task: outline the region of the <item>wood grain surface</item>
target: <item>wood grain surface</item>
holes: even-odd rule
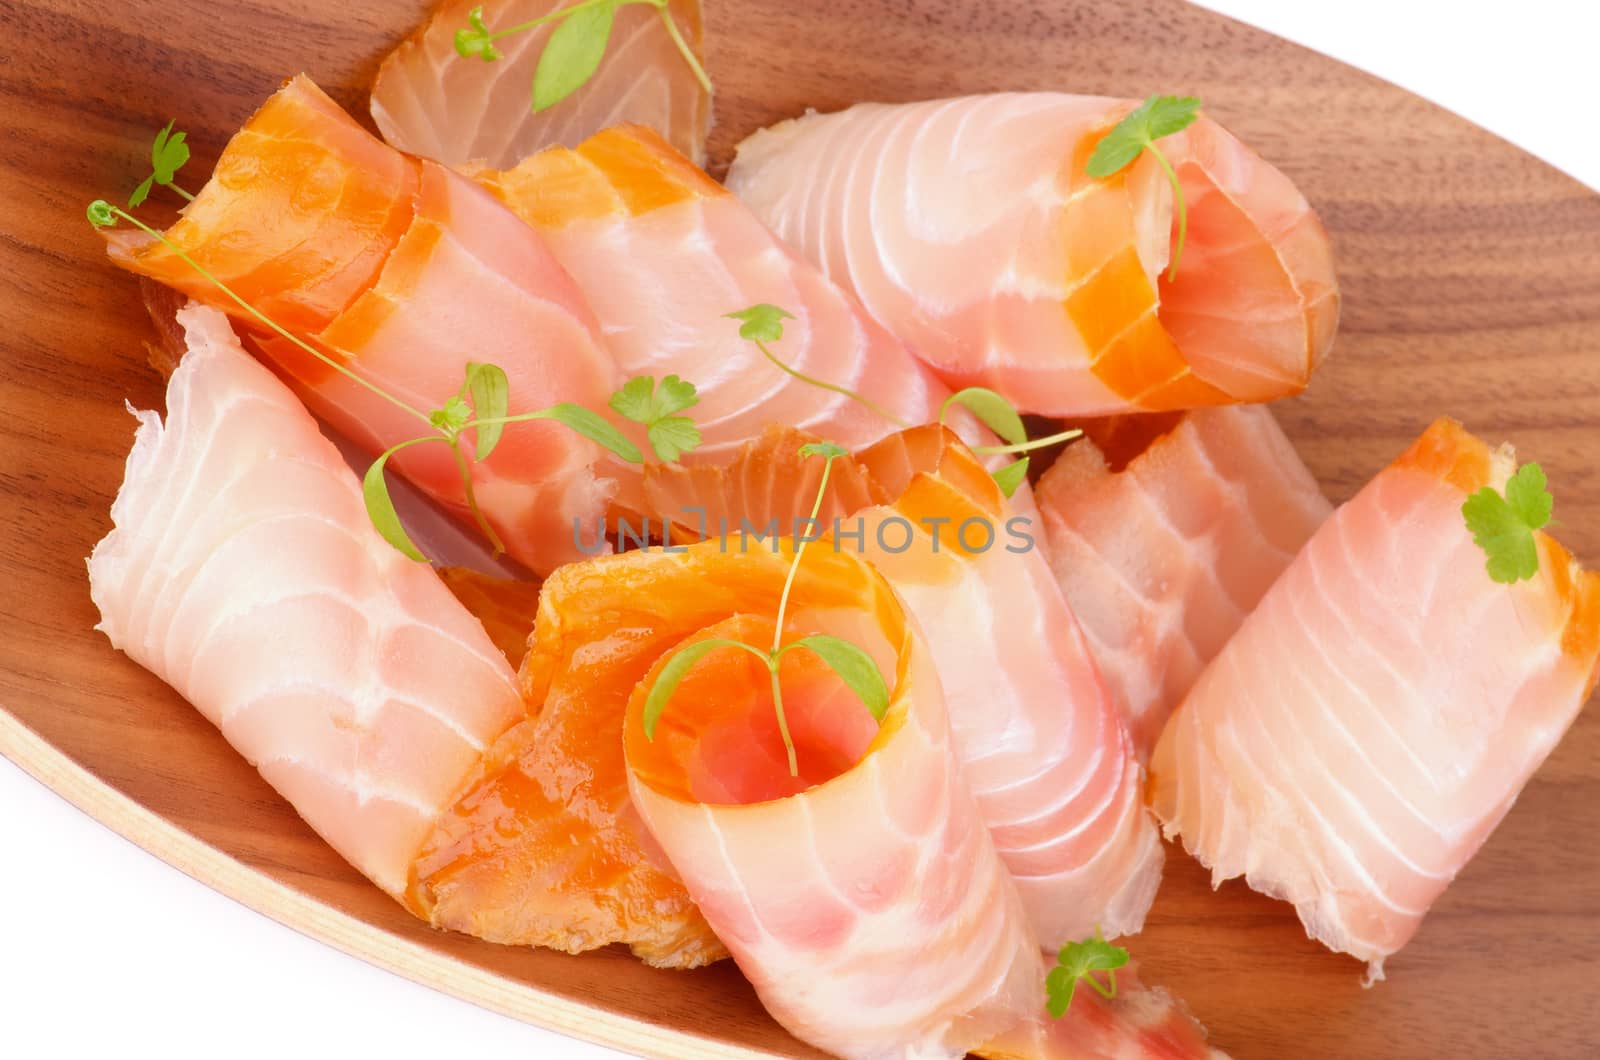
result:
[[[0,616],[0,749],[90,812],[215,886],[306,932],[479,1003],[638,1051],[660,1055],[809,1054],[767,1019],[731,965],[693,973],[654,972],[615,952],[572,958],[434,932],[410,918],[323,845],[194,710],[96,634],[82,560],[103,532],[134,426],[121,401],[159,408],[162,389],[141,348],[150,335],[132,280],[108,267],[82,212],[89,199],[123,195],[145,172],[148,137],[171,116],[188,129],[202,173],[235,128],[285,76],[304,70],[360,115],[378,59],[425,11],[424,0],[268,0],[200,5],[150,0],[0,0]],[[719,90],[713,156],[721,166],[741,137],[771,120],[863,99],[905,100],[995,89],[1053,89],[1137,96],[1160,90],[1199,94],[1212,114],[1286,171],[1316,205],[1336,241],[1347,302],[1337,347],[1307,396],[1280,407],[1285,427],[1334,500],[1343,500],[1442,412],[1492,439],[1509,438],[1550,472],[1564,541],[1594,564],[1600,557],[1600,197],[1467,122],[1350,68],[1177,0],[858,0],[710,0],[710,62]],[[1289,908],[1230,883],[1213,895],[1201,870],[1177,850],[1138,951],[1148,979],[1173,987],[1236,1058],[1588,1058],[1600,1035],[1600,720],[1589,710],[1375,989],[1362,990],[1360,965],[1308,942]],[[0,871],[48,871],[48,858],[0,847]],[[62,945],[88,944],[63,925]]]

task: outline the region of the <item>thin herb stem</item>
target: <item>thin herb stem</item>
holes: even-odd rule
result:
[[[763,340],[755,339],[754,343],[768,360],[782,371],[803,382],[841,395],[861,404],[903,430],[910,429],[913,425],[898,417],[870,399],[847,388],[815,378],[792,367],[775,356]]]
[[[772,648],[772,652],[776,655],[780,648],[787,605],[798,568],[806,546],[809,542],[809,534],[801,534],[796,543],[795,554],[790,566],[780,597]],[[825,460],[824,469],[819,483],[818,492],[807,522],[807,528],[815,524],[822,506],[834,456],[827,456]]]
[[[1173,167],[1163,153],[1152,141],[1145,146],[1155,158],[1166,173],[1174,195],[1179,228],[1177,240],[1175,244],[1167,275],[1168,283],[1172,282],[1175,278],[1186,237],[1187,217],[1185,200],[1179,179]]]
[[[974,446],[971,451],[976,454],[984,455],[1015,454],[1028,452],[1054,444],[1071,440],[1082,435],[1082,429],[1070,429],[1056,434],[1026,441],[1022,443],[1007,445]]]
[[[174,183],[169,181],[164,185],[172,190],[181,196],[186,200],[190,202],[194,202],[195,196]]]
[[[503,542],[487,519],[477,503],[471,472],[461,447],[459,432],[453,437],[448,437],[463,483],[465,496],[469,509],[478,525],[491,544],[494,556],[498,557],[506,551]]]
[[[110,206],[114,216],[127,221],[143,232],[159,241],[206,280],[214,285],[248,313],[279,335],[368,390],[423,422],[432,425],[428,415],[389,393],[328,355],[316,349],[278,324],[236,293],[160,232],[118,207]]]
[[[656,6],[668,34],[703,89],[708,94],[712,93],[713,87],[708,75],[688,44],[681,34],[670,12],[667,0],[662,0]]]
[[[487,425],[506,424],[553,418],[550,409],[540,409],[532,412],[508,415],[499,417],[472,418],[463,425],[462,430]]]
[[[1092,972],[1085,971],[1082,978],[1103,997],[1109,1000],[1116,998],[1117,988],[1117,982],[1114,970],[1108,972],[1109,988],[1102,985]]]
[[[782,701],[781,685],[779,671],[780,660],[776,658],[769,658],[767,663],[770,675],[774,709],[780,733],[786,748],[788,768],[792,777],[799,777],[797,751],[790,734]]]

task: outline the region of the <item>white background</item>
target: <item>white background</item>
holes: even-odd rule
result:
[[[298,935],[199,885],[88,819],[0,758],[0,1044],[0,1054],[26,1060],[98,1055],[187,1058],[296,1056],[404,1058],[491,1055],[573,1058],[613,1057],[617,1054],[519,1024],[409,983]],[[1469,117],[1600,189],[1600,146],[1592,125],[1592,51],[1600,23],[1591,0],[1209,0],[1208,5],[1377,73]]]

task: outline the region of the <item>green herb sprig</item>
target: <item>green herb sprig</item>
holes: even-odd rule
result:
[[[882,722],[889,705],[888,687],[875,661],[861,647],[836,636],[816,634],[783,644],[784,621],[795,578],[810,536],[799,535],[780,596],[771,646],[764,649],[733,638],[710,638],[680,649],[666,663],[647,697],[641,717],[646,737],[653,742],[658,723],[681,681],[704,656],[721,647],[746,651],[762,661],[770,673],[771,690],[779,731],[786,748],[790,776],[799,776],[797,754],[784,710],[779,672],[782,660],[789,651],[804,648],[821,658],[866,706],[876,721]],[[806,526],[815,526],[824,500],[833,461],[848,454],[847,450],[829,441],[805,444],[798,451],[802,459],[821,455],[826,459],[816,495]]]
[[[1535,577],[1539,568],[1539,557],[1535,532],[1550,524],[1555,500],[1547,490],[1547,477],[1538,463],[1529,463],[1521,466],[1507,481],[1503,495],[1490,486],[1482,487],[1463,502],[1461,512],[1475,542],[1485,552],[1487,573],[1496,583],[1511,584]]]
[[[189,161],[190,152],[184,131],[173,132],[174,120],[157,133],[153,141],[150,154],[152,171],[135,189],[128,199],[128,208],[137,208],[146,200],[154,186],[158,185],[169,188],[188,201],[193,201],[194,196],[174,183],[175,174]]]
[[[1175,278],[1186,237],[1187,211],[1180,182],[1174,169],[1154,141],[1186,129],[1197,118],[1201,103],[1199,98],[1152,95],[1122,119],[1099,143],[1086,164],[1086,174],[1096,179],[1106,179],[1128,167],[1145,151],[1149,151],[1166,173],[1174,196],[1179,229],[1167,276],[1169,283]]]
[[[1083,432],[1079,429],[1071,429],[1036,439],[1029,439],[1019,413],[1003,396],[992,390],[980,387],[969,387],[951,394],[941,405],[939,423],[943,425],[952,406],[961,404],[1007,444],[1002,445],[973,447],[973,452],[981,455],[1025,453],[1079,437]],[[1030,463],[1030,457],[1023,456],[993,472],[992,476],[1006,497],[1010,498],[1025,479]]]
[[[667,375],[658,388],[653,377],[643,376],[632,379],[610,398],[609,406],[627,420],[646,426],[648,440],[658,460],[664,463],[672,462],[701,444],[702,435],[692,419],[676,414],[698,403],[696,388],[676,375]]]
[[[778,358],[768,345],[780,341],[784,334],[783,321],[795,319],[794,315],[779,306],[762,303],[734,312],[725,314],[725,318],[740,321],[739,337],[752,342],[769,362],[791,376],[809,385],[841,395],[862,405],[901,429],[909,429],[912,425],[868,397],[846,387],[813,377],[795,368]]]
[[[1128,964],[1130,956],[1127,950],[1109,943],[1097,932],[1094,937],[1078,942],[1069,942],[1058,951],[1057,964],[1049,972],[1046,979],[1047,1010],[1053,1018],[1059,1019],[1069,1010],[1079,981],[1085,982],[1105,999],[1114,999],[1117,993],[1117,982],[1115,970]],[[1106,971],[1108,983],[1104,985],[1093,975],[1097,971]]]
[[[973,447],[973,452],[980,455],[1023,453],[1077,437],[1082,431],[1071,430],[1030,441],[1019,414],[1007,400],[994,391],[979,387],[970,387],[950,395],[941,406],[938,423],[944,425],[951,407],[963,405],[1007,444]],[[775,355],[770,346],[782,340],[784,333],[783,321],[796,318],[782,307],[762,303],[724,315],[740,322],[739,336],[752,342],[769,362],[791,376],[805,383],[846,397],[862,405],[902,430],[913,426],[868,397],[846,387],[819,379],[794,368]],[[1029,460],[1024,457],[992,473],[1005,496],[1010,498],[1026,476]]]
[[[229,287],[159,231],[103,199],[92,202],[87,209],[88,220],[97,228],[109,228],[123,220],[163,244],[188,266],[264,326],[318,360],[428,426],[431,432],[393,445],[381,453],[363,475],[363,500],[374,526],[389,544],[414,561],[427,560],[405,532],[389,493],[385,471],[390,458],[402,450],[426,443],[445,443],[451,448],[463,485],[464,496],[471,515],[497,555],[504,552],[504,544],[478,504],[470,468],[463,447],[464,433],[472,430],[474,459],[487,460],[499,443],[507,424],[544,420],[558,422],[630,463],[643,464],[643,454],[622,432],[596,412],[581,405],[565,402],[527,413],[509,415],[509,381],[503,369],[491,363],[467,362],[461,387],[439,407],[426,411],[416,408],[283,327]],[[693,384],[669,376],[664,393],[651,407],[669,410],[648,424],[659,459],[669,461],[699,445],[699,431],[687,417],[671,415],[693,406],[698,400]],[[613,406],[631,401],[623,395],[652,394],[654,381],[646,377],[629,381],[611,399]],[[668,444],[658,441],[657,427]]]
[[[583,0],[504,30],[492,31],[485,23],[482,6],[475,7],[468,12],[468,25],[457,30],[453,42],[459,56],[493,63],[503,56],[492,42],[554,21],[559,23],[551,33],[536,67],[531,90],[533,112],[543,111],[566,99],[592,77],[604,57],[618,8],[639,2],[655,8],[669,37],[705,91],[712,92],[710,79],[671,15],[668,0]]]

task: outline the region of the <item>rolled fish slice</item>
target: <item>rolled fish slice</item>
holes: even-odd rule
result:
[[[1040,479],[1035,495],[1043,523],[1042,545],[1061,589],[1081,625],[1101,672],[1124,713],[1141,760],[1147,758],[1172,710],[1332,509],[1266,407],[1242,406],[1084,422],[1087,436],[1071,445]]]
[[[542,112],[533,112],[530,95],[534,74],[554,27],[549,24],[497,41],[502,57],[491,63],[459,56],[454,47],[455,32],[468,26],[468,13],[479,6],[490,31],[503,30],[572,6],[574,0],[446,0],[423,26],[384,59],[372,89],[371,114],[385,141],[404,151],[453,166],[474,161],[505,169],[551,144],[575,147],[588,136],[615,125],[634,123],[653,128],[689,158],[703,164],[711,116],[711,99],[675,45],[657,9],[645,3],[618,7],[605,55],[594,75],[569,98]],[[672,0],[667,8],[684,40],[704,64],[703,27],[699,0]]]
[[[1600,654],[1600,575],[1583,569],[1551,536],[1536,534],[1540,570],[1532,580],[1507,585],[1492,581],[1462,516],[1464,499],[1487,484],[1501,490],[1515,463],[1509,448],[1494,452],[1452,420],[1442,419],[1324,523],[1201,677],[1166,728],[1152,758],[1152,801],[1167,831],[1212,870],[1214,882],[1242,875],[1253,888],[1292,903],[1311,937],[1369,963],[1371,976],[1416,933],[1428,908],[1479,848],[1575,717],[1595,685]]]
[[[1329,242],[1314,213],[1291,182],[1206,116],[1158,145],[1177,171],[1187,204],[1188,232],[1175,280],[1164,276],[1176,235],[1173,195],[1160,165],[1148,152],[1129,168],[1103,181],[1088,177],[1084,167],[1100,139],[1135,105],[1132,101],[1037,92],[997,94],[906,104],[859,104],[836,114],[808,115],[757,133],[741,144],[727,185],[782,237],[849,292],[953,386],[981,385],[996,389],[1025,411],[1064,416],[1105,415],[1274,400],[1301,391],[1334,339],[1339,301]]]
[[[166,236],[267,316],[419,411],[437,408],[461,389],[467,361],[493,362],[507,371],[512,414],[567,401],[602,410],[615,384],[613,365],[585,299],[539,237],[469,180],[435,163],[410,158],[372,138],[302,75],[271,97],[230,142],[212,177]],[[475,461],[469,432],[465,453],[478,503],[513,557],[540,573],[583,555],[576,530],[598,524],[614,486],[597,470],[600,448],[556,422],[511,424],[488,460]],[[118,228],[107,235],[113,262],[232,313],[249,334],[251,343],[319,417],[374,456],[391,445],[431,433],[433,428],[266,329],[163,245],[136,231]],[[388,464],[462,521],[471,522],[460,471],[447,445],[429,443],[400,450]]]
[[[90,591],[108,639],[187,698],[341,855],[391,895],[402,896],[417,848],[491,742],[525,713],[509,666],[472,616],[455,601],[430,568],[404,558],[378,535],[365,512],[357,479],[287,387],[242,351],[226,317],[194,304],[176,316],[189,347],[168,384],[166,421],[143,411],[123,484],[112,509],[113,528],[88,560]]]
[[[932,424],[893,435],[850,459],[836,461],[817,534],[830,531],[837,546],[880,569],[925,634],[944,693],[958,760],[1003,862],[1017,883],[1033,932],[1050,948],[1103,931],[1108,936],[1138,932],[1159,884],[1163,854],[1155,824],[1144,809],[1142,776],[1124,725],[1039,549],[1040,530],[1029,517],[1015,514],[984,467],[954,435]],[[736,550],[747,546],[743,526],[776,522],[784,534],[803,533],[822,462],[800,458],[797,451],[811,437],[793,430],[772,429],[725,466],[647,468],[645,490],[651,510],[680,522],[677,541],[709,533]]]
[[[895,432],[899,421],[920,425],[934,419],[948,390],[892,335],[868,316],[857,302],[782,242],[742,203],[648,129],[634,126],[605,130],[573,149],[551,148],[506,171],[476,170],[475,177],[539,232],[590,299],[623,377],[678,375],[699,387],[699,403],[690,411],[703,435],[701,446],[683,458],[690,463],[721,463],[773,422],[794,426],[850,447],[863,446]],[[775,304],[794,314],[772,352],[793,367],[825,382],[851,389],[880,405],[894,420],[836,392],[795,379],[767,361],[724,315],[758,303]],[[639,511],[637,470],[613,466],[621,507]]]
[[[776,730],[767,670],[745,652],[723,647],[706,656],[678,687],[651,742],[641,729],[643,701],[668,657],[665,653],[631,695],[623,733],[632,801],[771,1014],[801,1039],[840,1056],[864,1060],[908,1056],[961,1056],[1038,1005],[1037,950],[1020,903],[960,774],[931,661],[886,583],[855,557],[819,546],[805,556],[792,598],[800,606],[785,639],[812,633],[841,634],[869,648],[893,689],[881,730],[859,700],[808,652],[790,652],[782,673],[803,775],[791,778]],[[759,551],[738,557],[707,541],[683,556],[625,556],[655,596],[669,597],[714,580],[720,593],[770,604],[681,632],[680,647],[714,635],[770,643],[772,621],[749,616],[774,612],[789,558]],[[826,586],[827,600],[817,599],[812,585]]]

